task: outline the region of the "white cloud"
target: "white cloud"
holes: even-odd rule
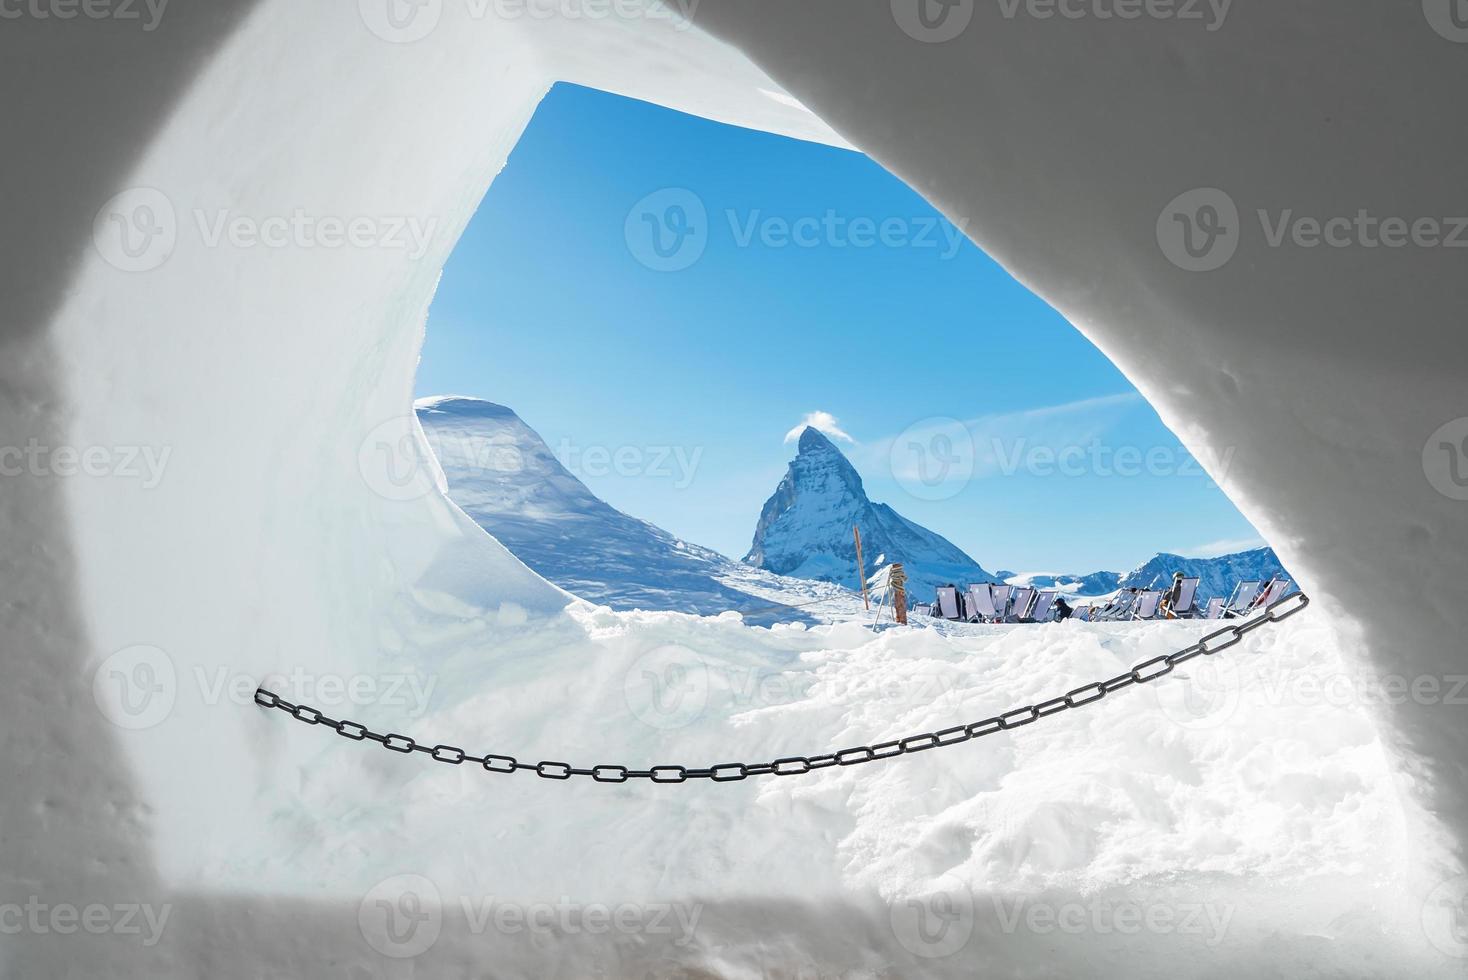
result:
[[[899,480],[914,478],[921,458],[892,451],[898,439],[926,444],[934,437],[946,437],[954,443],[953,432],[960,432],[963,444],[951,447],[971,467],[973,480],[1003,472],[1007,457],[1035,447],[1084,447],[1102,438],[1120,419],[1144,400],[1138,392],[1127,392],[1023,410],[991,414],[966,420],[936,419],[911,427],[899,436],[888,437],[868,444],[861,463],[869,467],[892,467],[892,475]]]
[[[823,411],[815,411],[808,414],[784,436],[784,442],[788,444],[797,441],[805,428],[812,427],[830,437],[854,444],[854,439],[840,427],[838,419],[830,413]]]
[[[1225,539],[1203,543],[1190,548],[1181,549],[1178,553],[1188,557],[1212,558],[1265,547],[1267,543],[1262,537],[1256,536],[1247,538]]]

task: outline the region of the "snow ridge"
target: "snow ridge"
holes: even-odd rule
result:
[[[450,500],[536,572],[575,595],[619,611],[638,609],[714,615],[731,610],[743,612],[750,623],[813,622],[812,618],[780,601],[792,594],[803,602],[822,596],[804,583],[789,583],[738,564],[712,550],[677,538],[662,528],[618,510],[602,500],[562,465],[540,436],[510,408],[476,398],[449,396],[421,399],[414,405],[426,436],[443,469]],[[753,591],[729,585],[731,579]]]

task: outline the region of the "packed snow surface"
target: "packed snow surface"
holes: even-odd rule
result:
[[[1389,975],[1405,954],[1392,936],[1394,914],[1373,911],[1405,841],[1363,680],[1345,674],[1321,620],[1305,614],[1163,680],[1017,730],[913,756],[792,777],[669,786],[556,782],[395,755],[271,713],[259,719],[256,753],[279,772],[259,806],[261,818],[296,842],[286,847],[224,841],[205,877],[217,886],[293,895],[311,881],[350,904],[407,887],[443,902],[443,934],[414,961],[435,976],[466,956],[492,955],[505,976],[538,976],[536,940],[556,940],[582,976],[627,975],[660,963],[663,975],[956,976],[1075,976],[1125,972],[1138,947],[1160,944],[1203,959],[1194,975],[1224,975],[1221,965],[1265,957],[1269,976],[1334,965],[1354,975]],[[420,667],[434,694],[427,704],[352,713],[372,728],[533,762],[699,767],[826,752],[973,722],[1115,675],[1138,661],[1185,646],[1216,624],[1168,623],[869,629],[856,623],[750,629],[733,614],[711,619],[664,613],[622,614],[577,603],[560,622],[507,630],[482,611],[444,618],[438,648]],[[573,924],[538,934],[474,927],[476,908],[564,906],[576,914],[625,904],[669,913],[668,930],[589,938]]]

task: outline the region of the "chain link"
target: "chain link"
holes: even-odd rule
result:
[[[1110,679],[1084,685],[1065,694],[1036,704],[1020,707],[982,721],[810,757],[789,756],[766,763],[721,763],[704,769],[665,764],[640,771],[617,765],[599,764],[590,768],[577,768],[561,761],[521,762],[510,756],[491,754],[475,757],[459,747],[441,744],[429,747],[401,734],[380,735],[353,721],[332,719],[314,707],[294,704],[261,687],[253,698],[260,707],[280,709],[305,724],[326,726],[352,741],[372,740],[393,751],[405,754],[419,752],[449,766],[470,763],[491,772],[506,773],[530,771],[545,779],[563,781],[578,776],[605,783],[620,783],[639,778],[658,783],[682,783],[697,778],[726,783],[764,775],[795,776],[834,766],[850,766],[963,743],[999,731],[1009,731],[1058,713],[1098,702],[1108,694],[1135,684],[1145,684],[1170,674],[1176,667],[1198,656],[1210,656],[1239,644],[1247,634],[1268,624],[1278,623],[1305,609],[1311,600],[1299,591],[1270,605],[1253,617],[1210,634],[1180,651],[1151,658]]]

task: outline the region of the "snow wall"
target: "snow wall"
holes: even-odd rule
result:
[[[1445,4],[1291,3],[1189,8],[1203,17],[1057,14],[1044,5],[874,2],[702,2],[689,25],[631,3],[569,17],[576,5],[240,2],[165,8],[117,5],[97,14],[8,18],[0,35],[7,104],[0,446],[87,449],[90,478],[57,478],[77,460],[6,478],[0,499],[3,659],[0,825],[7,902],[41,890],[108,903],[148,894],[213,893],[212,921],[178,943],[114,956],[106,938],[79,934],[63,945],[20,936],[0,956],[8,975],[265,975],[297,973],[357,907],[250,899],[249,870],[211,881],[203,855],[312,847],[308,825],[262,826],[258,801],[285,756],[325,736],[199,691],[301,664],[321,673],[389,673],[465,606],[498,609],[483,635],[562,631],[567,596],[538,579],[432,492],[432,473],[405,471],[414,365],[439,268],[548,86],[567,79],[733,123],[863,149],[925,195],[1112,356],[1200,458],[1229,459],[1214,474],[1339,626],[1342,648],[1381,675],[1450,679],[1464,669],[1458,612],[1468,571],[1468,513],[1449,444],[1461,444],[1468,343],[1458,322],[1468,283],[1454,248],[1273,245],[1255,212],[1440,219],[1463,213],[1457,97],[1468,77],[1468,45]],[[1401,893],[1418,901],[1460,871],[1468,817],[1464,709],[1411,698],[1378,708],[1412,833]],[[262,247],[218,222],[300,214],[373,219],[361,232],[378,247],[321,247],[291,233]],[[109,676],[151,682],[161,671],[188,678],[162,724],[134,726],[98,711]],[[1178,228],[1210,237],[1190,253]],[[343,957],[342,976],[373,973]]]

